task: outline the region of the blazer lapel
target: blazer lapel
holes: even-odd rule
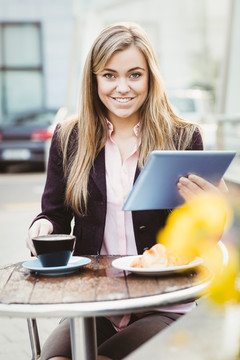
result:
[[[135,182],[138,177],[140,173],[140,169],[139,169],[138,165],[137,165],[134,178],[134,182],[132,183],[136,183]]]
[[[106,185],[105,166],[105,148],[103,148],[98,155],[95,160],[94,165],[91,169],[90,172],[90,176],[100,191],[104,199],[106,199]],[[134,179],[134,184],[140,172],[138,165],[136,168]]]
[[[106,199],[106,185],[105,166],[105,149],[103,148],[98,155],[95,160],[94,165],[91,169],[90,171],[90,175],[92,178],[96,186],[97,186],[101,193],[104,199]]]

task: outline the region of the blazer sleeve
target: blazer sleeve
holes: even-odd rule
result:
[[[64,177],[62,152],[61,151],[56,129],[53,136],[50,148],[47,175],[44,191],[42,197],[42,212],[35,218],[33,222],[39,219],[44,218],[49,220],[53,225],[53,233],[65,233],[67,234],[71,232],[71,222],[73,215],[71,209],[67,209],[64,202],[65,196],[66,185]]]

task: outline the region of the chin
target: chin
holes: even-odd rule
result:
[[[134,115],[135,114],[134,112],[130,112],[116,111],[117,112],[112,112],[114,116],[118,117],[119,118],[123,118],[125,119],[130,117]]]

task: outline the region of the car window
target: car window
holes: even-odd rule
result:
[[[9,119],[8,124],[19,126],[48,126],[52,124],[55,116],[56,112],[48,112],[44,113],[41,113],[25,115],[13,117],[14,118]]]

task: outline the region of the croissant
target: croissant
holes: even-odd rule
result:
[[[132,268],[133,267],[143,268],[150,267],[163,267],[174,266],[185,265],[192,261],[193,260],[188,257],[180,257],[173,254],[171,250],[167,250],[165,246],[161,244],[157,244],[155,245],[149,249],[144,251],[143,255],[140,256],[131,263]]]

